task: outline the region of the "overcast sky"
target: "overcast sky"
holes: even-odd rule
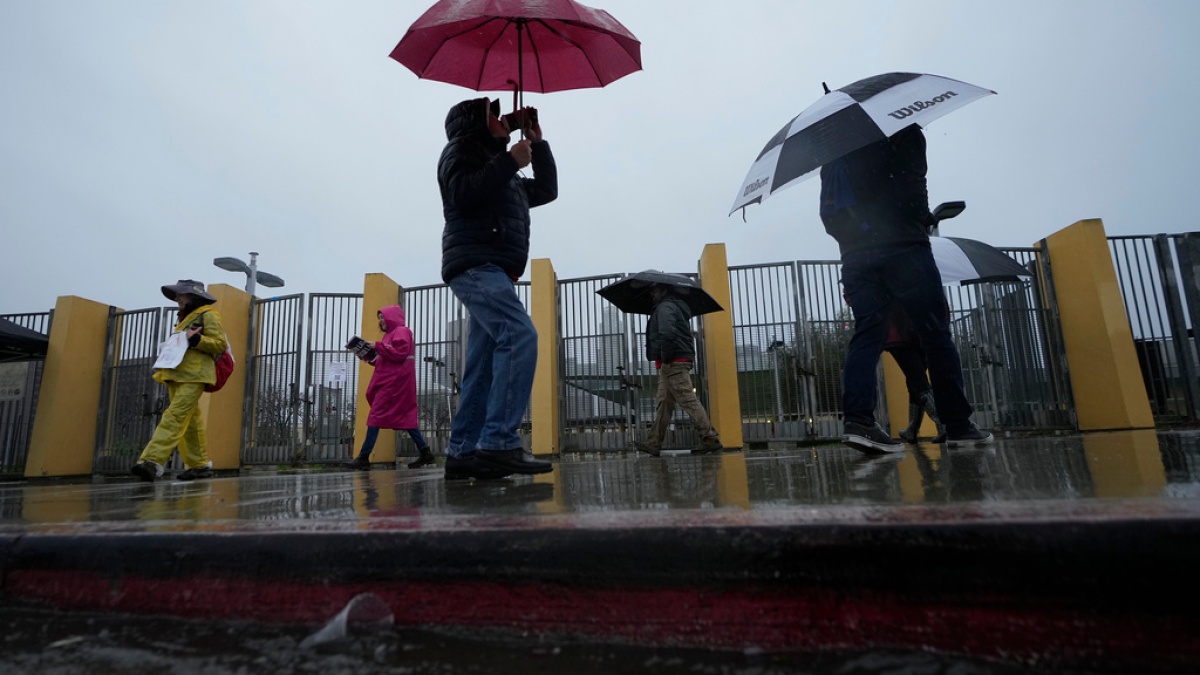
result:
[[[650,268],[692,272],[706,243],[724,242],[732,265],[838,257],[816,214],[819,180],[809,180],[731,217],[726,215],[748,168],[771,135],[830,88],[890,70],[935,73],[998,91],[929,126],[930,202],[963,199],[969,208],[941,231],[1004,246],[1027,246],[1081,218],[1102,218],[1110,236],[1198,230],[1194,197],[1200,177],[1200,49],[1200,3],[1193,0],[775,0],[593,0],[642,40],[643,69],[601,89],[526,96],[537,108],[560,171],[560,199],[533,211],[532,258],[551,258],[560,280]],[[0,0],[0,313],[46,311],[60,295],[75,295],[129,309],[163,305],[159,287],[182,277],[243,287],[244,276],[213,268],[212,258],[260,252],[259,268],[285,278],[284,292],[361,292],[364,273],[383,272],[404,286],[439,284],[441,214],[435,171],[447,108],[478,93],[418,77],[387,55],[430,0]]]

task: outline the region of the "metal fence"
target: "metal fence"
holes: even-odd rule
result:
[[[853,316],[841,293],[839,261],[779,263],[730,267],[730,276],[736,356],[745,440],[749,442],[776,440],[829,440],[841,435],[842,371],[854,323]],[[976,284],[946,287],[953,338],[961,356],[966,392],[976,409],[975,420],[983,427],[1001,430],[1072,428],[1070,385],[1062,364],[1060,331],[1053,308],[1044,306],[1038,275],[1031,281]],[[1011,248],[1002,250],[1033,271],[1039,268],[1036,248]],[[884,419],[881,399],[880,419]]]
[[[808,261],[730,267],[735,353],[746,441],[835,439],[841,432],[841,374],[853,321],[839,287],[840,262]],[[298,294],[252,301],[252,347],[247,362],[242,457],[243,464],[329,463],[352,455],[359,363],[343,348],[347,338],[361,330],[361,294]],[[1002,249],[1037,274],[1031,281],[947,287],[946,293],[968,394],[981,426],[1002,430],[1074,428],[1073,407],[1056,308],[1045,303],[1054,296],[1050,271],[1036,248]],[[644,354],[646,317],[619,312],[595,293],[622,276],[614,274],[558,282],[560,446],[565,452],[619,451],[644,434],[654,415],[655,370]],[[1200,416],[1200,363],[1193,328],[1200,314],[1200,233],[1110,238],[1109,242],[1152,409],[1158,423],[1194,421]],[[175,307],[110,313],[94,471],[124,473],[149,439],[167,402],[165,389],[150,378],[156,349],[174,324]],[[415,340],[420,428],[436,452],[444,450],[457,404],[470,318],[445,284],[405,289],[404,303]],[[6,380],[20,381],[20,394],[0,398],[0,473],[21,472],[27,455],[43,363],[37,360],[3,366]],[[665,446],[688,447],[698,439],[688,417],[677,409]],[[48,334],[52,313],[2,315],[28,328]],[[702,400],[708,399],[701,338],[694,383]],[[417,454],[407,434],[396,435],[399,455]],[[530,284],[518,283],[518,297],[529,308]],[[521,435],[528,442],[532,428],[528,409]]]
[[[127,473],[152,436],[159,417],[168,404],[167,389],[151,378],[158,346],[170,334],[178,308],[153,308],[125,311],[110,308],[107,326],[106,347],[102,379],[93,470],[98,473]],[[173,457],[167,467],[174,470],[180,467],[178,457]]]
[[[1165,424],[1195,421],[1200,418],[1200,361],[1197,354],[1194,327],[1200,318],[1200,232],[1171,235],[1109,237],[1109,244],[1146,389],[1156,423]]]
[[[291,465],[303,460],[302,378],[304,323],[304,294],[295,294],[268,299],[253,299],[251,306],[251,349],[247,359],[247,382],[245,395],[244,434],[241,457],[244,464]]]
[[[302,462],[322,463],[343,461],[352,455],[358,387],[359,360],[344,348],[347,340],[361,331],[363,296],[359,294],[310,294],[308,303],[303,430],[304,445],[301,454]]]
[[[470,327],[470,315],[446,284],[404,288],[404,305],[409,327],[413,330],[417,373],[417,386],[420,430],[434,452],[443,452],[449,439],[452,418],[457,411],[460,386],[465,367],[466,343]],[[417,456],[417,449],[407,433],[396,433],[397,456]],[[514,291],[528,312],[530,307],[531,287],[530,282],[516,282]],[[531,410],[527,407],[519,433],[525,446],[529,447],[532,433]]]
[[[16,475],[23,474],[29,447],[44,367],[44,359],[35,359],[0,364],[0,475]],[[5,314],[0,316],[24,328],[48,335],[53,315],[52,311],[39,313]]]

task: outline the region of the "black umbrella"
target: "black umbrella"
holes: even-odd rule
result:
[[[7,319],[0,318],[0,362],[6,362],[33,359],[45,356],[48,348],[48,337],[43,334],[21,326]]]
[[[980,241],[969,239],[945,237],[931,237],[930,241],[934,258],[941,276],[942,284],[967,284],[989,282],[1019,282],[1034,276],[1031,272],[1015,260],[1000,250]]]
[[[649,291],[656,286],[667,287],[674,295],[684,300],[689,307],[693,316],[723,311],[722,307],[694,280],[686,276],[651,270],[645,270],[628,276],[595,292],[609,301],[619,309],[628,313],[651,314],[655,307]]]
[[[882,140],[913,124],[924,127],[934,120],[971,102],[996,92],[959,81],[934,75],[911,73],[887,73],[863,79],[826,94],[795,117],[769,140],[750,169],[734,200],[730,213],[754,203],[759,203],[780,189],[797,183],[812,175],[823,165],[878,140]]]

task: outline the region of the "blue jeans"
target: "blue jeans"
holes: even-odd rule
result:
[[[371,453],[377,441],[380,429],[377,427],[368,426],[367,431],[365,435],[363,444],[357,457],[365,460]],[[429,446],[418,428],[414,428],[405,430],[416,444],[419,450],[425,449]]]
[[[487,264],[466,271],[450,280],[449,285],[455,296],[464,304],[470,315],[467,344],[459,409],[453,419],[447,453],[452,458],[467,455],[477,450],[494,451],[515,449],[523,446],[518,430],[530,401],[537,359],[537,334],[529,314],[517,296],[513,280],[497,265]]]
[[[842,261],[843,289],[855,317],[855,329],[849,345],[844,372],[844,421],[868,426],[875,423],[874,413],[878,399],[877,384],[878,362],[888,335],[890,305],[894,300],[902,306],[920,340],[929,369],[931,386],[939,414],[951,435],[969,428],[972,409],[965,396],[960,357],[952,340],[949,325],[949,313],[937,268],[929,245],[914,244],[893,249],[872,249],[844,254]]]

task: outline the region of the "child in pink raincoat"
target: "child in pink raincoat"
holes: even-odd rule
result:
[[[367,389],[366,398],[370,408],[366,437],[357,457],[351,461],[343,463],[343,467],[358,470],[370,470],[369,458],[381,429],[406,430],[418,447],[420,456],[408,465],[411,469],[435,463],[434,456],[418,428],[418,412],[416,392],[416,375],[413,334],[407,326],[404,309],[396,304],[378,310],[379,325],[385,336],[373,345],[377,354],[374,364],[375,369]]]

